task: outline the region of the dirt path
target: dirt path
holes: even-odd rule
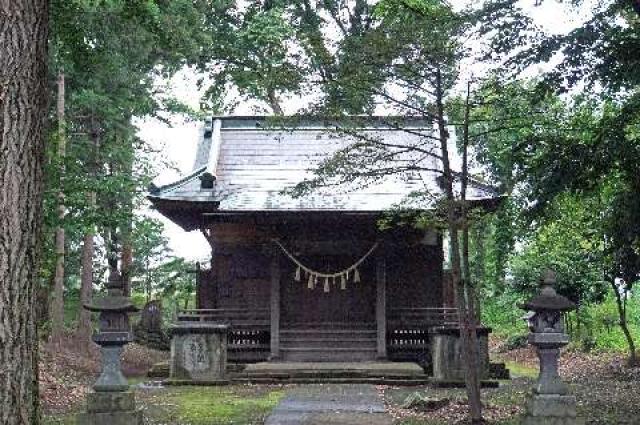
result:
[[[346,384],[319,384],[299,386],[291,389],[266,420],[265,425],[392,425],[392,417],[386,413],[384,404],[377,391],[375,386],[360,384],[356,385]]]

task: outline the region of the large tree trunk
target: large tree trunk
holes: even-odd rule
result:
[[[57,140],[58,144],[57,155],[60,166],[60,185],[58,195],[58,218],[60,222],[55,233],[55,240],[56,262],[53,293],[52,295],[50,316],[51,324],[51,337],[53,341],[59,342],[63,333],[64,327],[64,287],[65,265],[65,231],[63,223],[65,212],[64,194],[63,187],[64,163],[66,152],[65,115],[65,76],[63,72],[58,73],[57,88],[57,117],[58,125]]]
[[[39,424],[37,362],[37,329],[35,325],[35,301],[38,276],[42,206],[45,129],[47,113],[47,58],[48,4],[46,0],[0,0],[0,303],[0,425],[28,425]]]
[[[457,208],[458,204],[454,190],[454,178],[449,159],[448,141],[449,133],[446,127],[443,99],[443,92],[441,75],[438,69],[436,76],[436,113],[442,160],[447,219],[447,223],[450,236],[451,264],[451,278],[456,294],[456,302],[458,310],[462,353],[465,366],[465,382],[471,420],[474,425],[483,423],[478,362],[477,338],[473,318],[473,303],[467,303],[468,292],[464,281],[461,277],[462,269],[460,254],[459,232],[460,224],[466,226],[465,210],[463,206],[462,217],[457,217],[460,213]],[[464,199],[460,204],[464,206]]]

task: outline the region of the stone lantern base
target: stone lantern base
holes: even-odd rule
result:
[[[96,392],[88,394],[87,399],[87,411],[79,414],[77,420],[77,425],[143,425],[143,419],[142,410],[136,409],[134,393],[128,391],[123,392]]]
[[[526,412],[521,421],[521,425],[584,425],[584,420],[577,417],[576,406],[576,397],[569,395],[547,394],[533,394],[527,402],[526,408]]]

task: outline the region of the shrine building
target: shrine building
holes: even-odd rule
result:
[[[378,360],[428,362],[430,357],[430,328],[456,326],[457,312],[445,265],[442,233],[434,228],[418,229],[409,225],[382,229],[378,222],[388,210],[402,204],[413,192],[439,190],[437,171],[412,170],[349,188],[329,187],[295,198],[286,190],[313,175],[313,171],[321,162],[350,144],[362,142],[358,135],[368,135],[395,146],[424,146],[425,140],[419,135],[433,131],[423,121],[408,118],[389,124],[384,117],[370,119],[358,127],[343,128],[342,123],[321,119],[299,119],[284,127],[264,117],[214,117],[205,121],[192,172],[172,184],[152,188],[149,198],[156,209],[186,231],[200,230],[211,246],[211,264],[197,270],[197,309],[180,312],[180,319],[224,322],[230,324],[228,360],[246,363],[269,361],[305,362]],[[497,194],[489,187],[473,181],[469,190],[469,201],[488,208],[496,204]],[[412,161],[426,165],[423,170],[440,167],[436,158],[428,155]],[[412,148],[407,155],[416,155]]]

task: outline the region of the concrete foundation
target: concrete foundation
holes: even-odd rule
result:
[[[128,391],[124,392],[97,392],[88,394],[87,399],[87,411],[77,415],[77,425],[143,425],[143,420],[142,411],[135,408],[135,398],[133,392]]]
[[[464,359],[462,354],[461,345],[460,332],[458,328],[446,327],[437,327],[430,331],[432,353],[433,373],[433,380],[436,382],[448,382],[465,381]],[[480,361],[480,378],[484,380],[488,379],[489,373],[488,335],[491,330],[485,327],[480,327],[476,329],[478,341],[478,345]]]
[[[226,382],[227,346],[227,339],[228,325],[183,322],[172,327],[171,357],[170,364],[170,379],[182,381],[209,382]]]

